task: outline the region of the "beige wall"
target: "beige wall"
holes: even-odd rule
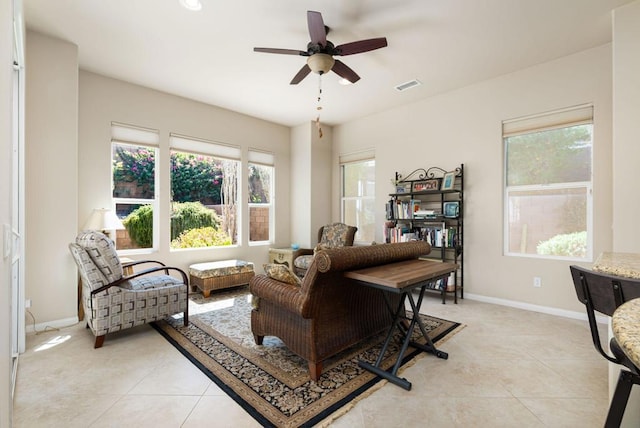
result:
[[[311,203],[310,230],[312,239],[311,248],[317,244],[318,231],[323,225],[340,220],[339,215],[332,219],[331,214],[331,210],[332,206],[339,205],[339,199],[332,199],[332,170],[331,166],[332,156],[332,135],[333,131],[332,128],[326,125],[322,125],[323,136],[320,138],[315,122],[311,124],[309,139],[311,146],[312,160],[310,168],[311,178],[311,186],[305,190],[311,194]]]
[[[495,301],[555,308],[557,313],[582,310],[575,297],[567,262],[503,256],[503,184],[503,153],[500,124],[503,120],[585,103],[594,103],[594,233],[594,255],[611,247],[611,101],[611,45],[606,45],[427,99],[336,127],[334,131],[334,161],[339,154],[366,149],[374,145],[376,153],[376,175],[377,225],[384,222],[384,204],[392,190],[390,180],[396,171],[406,175],[415,169],[437,166],[451,171],[462,162],[465,166],[465,295]],[[533,276],[542,277],[542,288],[533,288]],[[376,239],[381,240],[381,228],[377,228]],[[339,194],[334,194],[334,200],[338,200]]]
[[[313,248],[318,242],[318,231],[323,225],[340,220],[340,212],[332,217],[332,209],[338,202],[332,200],[332,138],[333,128],[327,125],[322,125],[323,137],[320,136],[315,122],[309,122],[291,129],[291,146],[292,158],[291,171],[292,193],[292,227],[291,244],[296,243],[303,248]],[[282,242],[283,246],[289,246],[289,242]]]
[[[638,120],[640,116],[640,0],[614,10],[613,53],[613,189],[613,251],[640,253],[640,228],[637,223],[640,216],[640,202],[637,185],[640,181],[640,139],[638,135]],[[633,387],[622,424],[623,427],[640,427],[640,391]],[[609,392],[612,397],[620,369],[618,365],[609,364]]]
[[[26,49],[26,139],[25,146],[26,176],[25,203],[26,223],[25,260],[26,298],[32,300],[31,312],[38,324],[54,320],[63,325],[77,321],[77,272],[67,246],[76,233],[78,196],[77,192],[78,102],[78,75],[77,46],[32,32],[27,32]]]
[[[289,128],[212,106],[171,95],[85,71],[80,71],[79,130],[78,227],[82,226],[93,208],[110,207],[111,195],[111,163],[110,125],[112,121],[160,130],[159,171],[169,171],[169,136],[170,132],[240,146],[242,153],[241,184],[246,178],[248,148],[274,152],[276,161],[275,198],[277,206],[275,217],[275,239],[280,242],[289,242],[290,226],[289,208],[290,198],[289,173],[290,157]],[[268,261],[268,245],[248,245],[248,209],[246,204],[240,204],[240,212],[244,233],[237,246],[227,248],[169,251],[170,231],[169,227],[170,197],[170,180],[168,174],[162,174],[160,185],[160,248],[156,254],[130,257],[159,259],[168,264],[187,269],[189,264],[207,261],[230,259],[243,259],[255,263],[258,270]],[[246,201],[246,186],[240,185],[240,201]]]
[[[311,169],[312,153],[310,140],[311,124],[307,123],[291,129],[291,178],[290,176],[292,198],[291,237],[291,242],[278,240],[278,245],[284,247],[296,242],[302,248],[310,248],[317,238],[317,231],[315,237],[313,234],[310,221],[311,217],[311,203],[313,196],[309,190],[311,187]]]
[[[640,199],[638,195],[638,183],[640,183],[640,138],[638,132],[638,125],[640,121],[640,0],[615,10],[614,15],[613,48],[613,166],[613,196],[614,204],[613,233],[613,250],[620,252],[629,252],[640,253],[640,228],[637,223],[640,216]]]

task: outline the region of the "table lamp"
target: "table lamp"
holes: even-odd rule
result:
[[[125,229],[124,225],[114,212],[108,209],[100,208],[102,209],[94,209],[91,215],[83,227],[83,230],[95,230],[100,231],[111,238],[110,231],[115,230],[120,230]]]

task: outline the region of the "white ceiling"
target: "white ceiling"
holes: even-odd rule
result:
[[[316,119],[319,78],[313,73],[296,86],[288,83],[305,62],[306,57],[255,53],[252,47],[267,47],[305,50],[309,39],[306,10],[318,10],[331,30],[328,39],[336,45],[367,38],[387,36],[388,48],[339,58],[361,76],[361,81],[349,86],[339,85],[337,75],[330,73],[322,78],[322,122],[332,125],[338,124],[603,44],[611,41],[611,10],[632,0],[318,0],[201,0],[204,8],[199,12],[187,11],[174,0],[23,0],[27,28],[74,43],[79,47],[79,62],[82,69],[218,106],[288,126],[295,126]],[[422,85],[403,92],[396,91],[393,87],[413,79],[421,80]]]

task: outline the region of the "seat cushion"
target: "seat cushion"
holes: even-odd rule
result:
[[[133,290],[143,290],[159,288],[175,285],[182,284],[182,281],[178,280],[178,279],[168,275],[149,275],[145,276],[132,279],[123,283],[121,287]]]
[[[296,268],[303,269],[307,270],[311,264],[313,260],[313,255],[304,255],[297,257],[294,261],[294,265]]]
[[[194,264],[189,266],[189,274],[195,277],[205,279],[215,277],[220,277],[245,273],[250,273],[254,272],[253,263],[235,259],[233,260],[227,260]]]

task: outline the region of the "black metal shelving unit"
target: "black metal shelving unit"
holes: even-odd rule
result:
[[[428,240],[433,250],[423,258],[458,264],[458,269],[446,283],[436,284],[433,289],[441,294],[443,305],[447,294],[453,294],[455,304],[459,295],[464,299],[464,164],[451,171],[436,167],[417,169],[405,176],[396,171],[395,180],[396,192],[389,194],[390,199],[387,205],[386,242],[401,242],[407,240]]]

